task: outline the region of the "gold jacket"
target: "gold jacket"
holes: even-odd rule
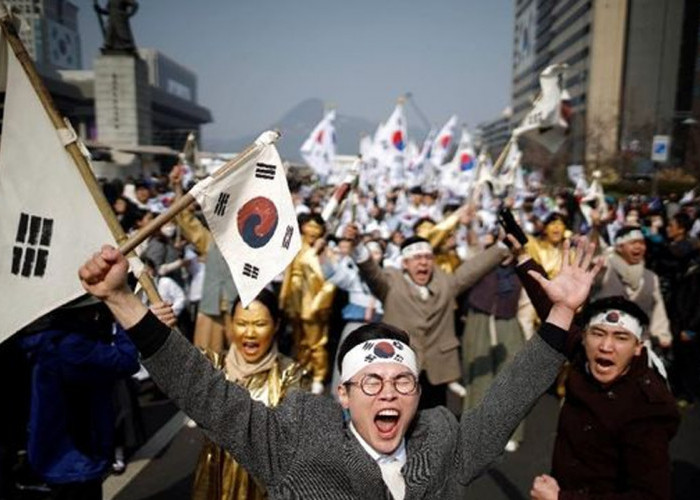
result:
[[[241,466],[225,451],[207,438],[205,438],[196,469],[192,495],[193,500],[258,500],[268,498],[265,489]],[[307,373],[291,359],[280,354],[275,365],[268,371],[256,374],[237,383],[247,388],[253,398],[271,407],[276,406],[284,396],[290,387],[308,387],[309,383]],[[205,354],[217,368],[224,369],[225,353],[219,354],[207,350]]]
[[[306,321],[323,320],[320,316],[323,311],[329,311],[332,305],[336,286],[325,280],[316,250],[304,243],[301,249],[287,269],[280,293],[280,305],[288,317],[294,319],[301,319]]]

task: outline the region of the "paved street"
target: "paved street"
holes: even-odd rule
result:
[[[189,498],[194,469],[202,440],[201,431],[182,425],[187,419],[179,412],[170,421],[147,445],[152,448],[145,453],[155,455],[152,459],[144,458],[131,463],[125,475],[109,478],[105,483],[105,499],[127,500],[164,499],[173,500]],[[508,454],[488,472],[469,487],[469,498],[497,500],[501,499],[516,500],[529,498],[529,489],[534,476],[549,470],[550,458],[555,432],[558,399],[550,395],[544,395],[527,418],[525,442],[517,452]],[[697,499],[700,495],[700,407],[696,406],[685,413],[679,433],[672,443],[672,457],[674,464],[674,498],[683,500]]]

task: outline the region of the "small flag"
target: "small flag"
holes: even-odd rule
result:
[[[392,185],[398,185],[404,183],[404,169],[407,163],[406,150],[408,142],[407,133],[407,125],[403,107],[403,100],[400,99],[391,115],[381,129],[379,140],[377,142],[378,146],[377,157],[379,165],[385,169],[389,176],[390,181]]]
[[[251,160],[230,173],[219,178],[208,177],[193,187],[190,192],[200,204],[215,241],[228,265],[244,306],[248,305],[266,284],[287,267],[301,247],[301,242],[295,212],[281,160],[275,146],[266,143]],[[257,144],[263,144],[259,138]]]
[[[441,166],[445,161],[445,159],[451,148],[454,140],[455,130],[454,130],[457,124],[457,116],[453,115],[444,125],[435,138],[431,152],[431,162],[437,167]]]
[[[321,179],[323,184],[331,171],[335,160],[336,146],[334,121],[336,116],[335,110],[330,110],[317,125],[300,148],[300,153],[306,162],[316,173]]]

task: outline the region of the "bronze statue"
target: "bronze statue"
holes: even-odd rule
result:
[[[129,23],[129,18],[133,16],[138,10],[138,4],[136,0],[109,0],[105,9],[100,5],[98,0],[94,0],[94,8],[98,16],[104,39],[103,53],[135,53],[136,47]],[[106,29],[103,20],[104,15],[108,16]]]

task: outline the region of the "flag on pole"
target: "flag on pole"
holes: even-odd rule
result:
[[[192,179],[192,176],[196,176],[197,179],[201,179],[207,176],[207,173],[205,168],[201,161],[198,148],[196,137],[194,133],[190,132],[187,137],[185,144],[183,148],[182,157],[184,163],[189,169],[191,173],[188,178],[183,179],[183,183],[186,187]]]
[[[474,178],[474,172],[477,165],[477,159],[471,135],[468,131],[466,125],[462,129],[462,134],[455,155],[450,163],[442,167],[441,183],[443,187],[450,189],[454,192],[464,195],[468,190],[470,185]]]
[[[2,134],[0,141],[0,298],[0,342],[37,318],[85,293],[77,276],[79,266],[105,243],[116,245],[114,238],[71,157],[64,147],[64,140],[52,123],[26,73],[3,37],[0,41],[2,68],[0,75],[6,75],[6,90]]]
[[[508,147],[507,154],[500,171],[495,173],[494,186],[495,193],[500,196],[505,194],[509,187],[515,187],[516,181],[518,177],[518,170],[521,169],[521,162],[522,154],[519,149],[516,141],[512,141],[505,147]]]
[[[432,147],[430,160],[437,168],[444,164],[446,157],[452,146],[454,140],[455,130],[454,130],[457,124],[457,116],[453,115],[444,125],[435,138]]]
[[[404,169],[406,163],[407,147],[408,143],[407,136],[407,126],[403,108],[403,99],[400,99],[394,110],[382,128],[380,134],[378,144],[379,148],[378,155],[378,159],[379,165],[387,169],[390,179],[392,185],[398,185],[403,183]]]
[[[548,66],[541,74],[539,78],[541,89],[541,93],[530,111],[525,117],[522,122],[513,132],[514,138],[523,137],[536,141],[548,149],[552,153],[556,152],[565,140],[565,133],[568,128],[570,115],[570,108],[568,104],[568,94],[564,88],[563,80],[564,72],[567,66],[562,64]]]
[[[409,160],[406,170],[408,181],[408,185],[412,186],[434,184],[434,180],[432,177],[432,172],[433,168],[430,165],[431,151],[433,146],[436,130],[431,128],[428,133],[419,152]]]
[[[220,178],[208,177],[194,186],[190,192],[200,205],[215,241],[230,269],[243,305],[247,306],[270,281],[287,267],[302,246],[294,208],[280,156],[264,133],[256,142],[262,147],[259,153],[241,167]]]
[[[323,184],[330,173],[335,160],[336,146],[334,121],[336,116],[335,110],[330,110],[317,125],[303,144],[300,149],[300,153],[306,162],[317,174]]]
[[[371,158],[373,143],[372,137],[366,134],[362,134],[359,144],[359,153],[366,162]]]

